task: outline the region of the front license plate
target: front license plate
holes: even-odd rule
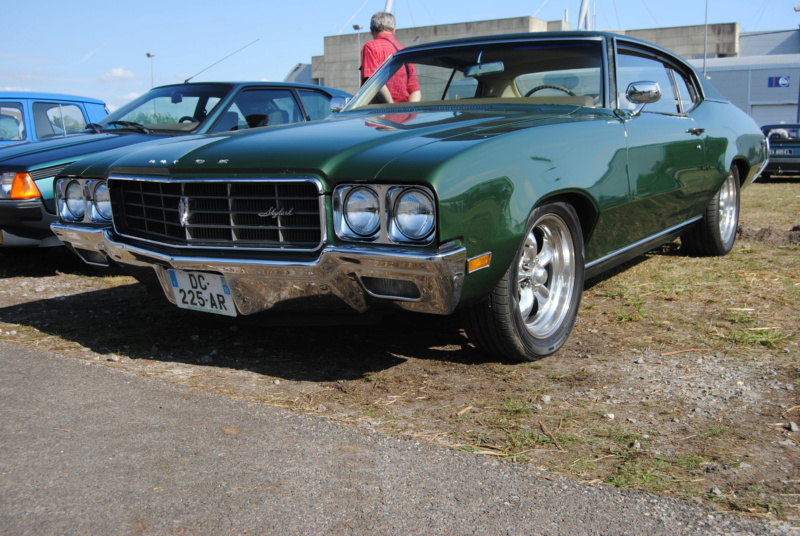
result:
[[[230,290],[223,275],[203,272],[176,270],[168,270],[172,288],[172,293],[178,307],[182,308],[230,316],[237,316],[236,308],[233,302]]]

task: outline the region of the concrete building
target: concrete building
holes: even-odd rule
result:
[[[410,28],[397,28],[396,39],[405,46],[436,41],[485,35],[570,30],[570,25],[564,21],[545,21],[529,16],[513,18]],[[311,76],[315,83],[339,88],[355,94],[360,85],[360,48],[371,36],[367,30],[355,33],[324,37],[324,55],[312,57]],[[618,33],[628,35],[658,44],[684,57],[702,57],[704,50],[704,25],[646,30],[614,31]],[[708,51],[711,57],[738,56],[739,23],[709,25]]]
[[[406,46],[436,41],[495,34],[555,31],[570,28],[561,21],[548,22],[532,17],[516,17],[518,18],[503,19],[410,28],[397,28],[395,36],[400,44]],[[360,54],[361,46],[372,37],[367,28],[357,33],[324,37],[324,55],[312,57],[312,77],[317,84],[335,87],[354,94],[360,86]]]

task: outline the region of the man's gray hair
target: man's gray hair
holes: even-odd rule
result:
[[[394,31],[396,27],[396,23],[394,15],[388,12],[378,12],[373,15],[370,22],[370,31],[373,32],[379,33],[383,31]]]

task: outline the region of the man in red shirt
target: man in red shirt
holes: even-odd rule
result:
[[[361,54],[362,85],[388,57],[403,48],[395,39],[396,24],[394,16],[387,12],[378,12],[371,17],[370,28],[373,39],[363,46]],[[397,72],[379,92],[386,103],[419,101],[421,97],[420,88],[415,69],[413,65],[409,65]]]

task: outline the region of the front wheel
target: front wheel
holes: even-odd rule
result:
[[[511,266],[487,299],[468,308],[465,312],[468,335],[478,349],[487,354],[520,361],[531,361],[553,354],[565,343],[573,327],[579,307],[584,277],[583,236],[575,210],[567,203],[553,202],[536,208],[531,214],[524,239]]]
[[[702,219],[681,238],[682,247],[687,253],[705,256],[721,256],[730,252],[734,244],[738,225],[740,206],[740,186],[738,170],[734,164],[719,190],[708,204]]]

